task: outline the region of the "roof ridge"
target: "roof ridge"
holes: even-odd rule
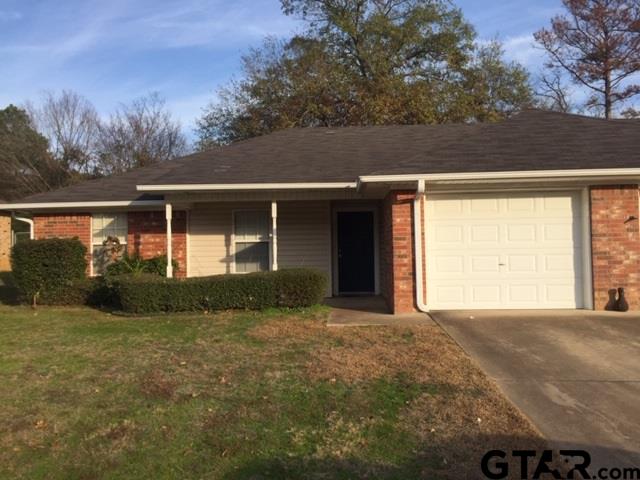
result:
[[[517,112],[510,118],[514,118],[523,114],[532,113],[537,113],[560,116],[565,118],[569,117],[607,123],[610,122],[633,122],[637,121],[640,122],[640,119],[628,118],[619,118],[619,117],[607,119],[603,117],[597,117],[588,115],[583,113],[569,112],[563,112],[555,110],[533,107],[527,107]]]

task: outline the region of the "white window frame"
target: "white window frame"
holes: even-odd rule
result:
[[[232,260],[231,263],[231,274],[246,274],[250,272],[238,272],[236,265],[236,214],[244,212],[264,212],[271,220],[271,211],[267,208],[256,207],[254,208],[232,209],[232,226],[230,240],[230,252]],[[273,267],[273,232],[270,230],[266,241],[254,242],[257,243],[268,243],[269,258],[268,261],[269,266],[267,271],[272,271]],[[249,243],[247,242],[239,242],[242,243]]]
[[[97,241],[94,232],[94,220],[98,217],[117,217],[119,216],[124,218],[124,222],[125,228],[123,238],[125,239],[119,243],[124,247],[126,253],[128,246],[128,212],[101,212],[97,213],[92,213],[91,218],[90,233],[91,249],[90,276],[100,276],[103,274],[95,272],[94,257],[94,251],[96,247],[103,247],[104,237]]]

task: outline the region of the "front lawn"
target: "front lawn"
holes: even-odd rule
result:
[[[88,309],[40,309],[0,306],[0,478],[51,479],[179,479],[390,478],[467,478],[479,476],[479,459],[489,448],[540,447],[545,444],[526,420],[508,403],[480,371],[438,327],[327,329],[324,325],[326,310],[320,308],[294,314],[267,312],[124,319]]]

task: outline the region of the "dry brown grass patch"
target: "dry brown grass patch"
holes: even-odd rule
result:
[[[169,400],[175,397],[178,386],[178,382],[166,373],[158,369],[154,369],[142,376],[140,380],[140,389],[144,395],[150,398],[157,398]]]
[[[315,339],[327,333],[326,325],[324,321],[316,319],[311,320],[286,317],[271,319],[252,328],[248,331],[248,335],[253,338],[263,341],[267,341],[276,340],[288,343],[301,341]]]
[[[313,379],[352,382],[394,377],[401,374],[413,381],[426,384],[439,383],[462,385],[480,381],[482,374],[477,370],[454,342],[438,327],[418,327],[406,328],[373,327],[367,328],[329,330],[332,342],[320,346],[312,355],[313,360],[308,363],[308,372]]]

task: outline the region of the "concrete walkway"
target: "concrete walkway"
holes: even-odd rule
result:
[[[388,312],[388,308],[383,298],[379,296],[368,296],[366,297],[338,297],[328,299],[324,302],[332,308],[331,315],[327,325],[335,327],[354,326],[380,326],[384,325],[399,326],[435,325],[432,319],[427,315],[423,313],[414,313],[399,315],[393,315]]]
[[[462,346],[499,385],[511,400],[523,411],[552,443],[559,447],[584,449],[592,454],[596,467],[640,467],[640,314],[630,314],[565,311],[549,312],[520,311],[516,312],[492,311],[477,312],[432,312],[431,316]]]

